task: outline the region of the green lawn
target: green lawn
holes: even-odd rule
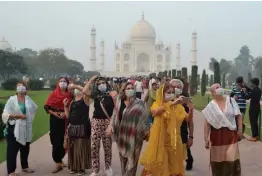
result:
[[[200,111],[203,110],[208,103],[208,99],[210,100],[212,99],[207,97],[211,97],[210,96],[206,94],[207,95],[203,96],[199,93],[198,94],[192,97],[192,100],[194,104],[194,108]],[[246,113],[244,119],[244,124],[246,125],[246,129],[245,132],[247,135],[251,136],[251,129],[250,124],[248,110],[249,112],[249,105],[248,103]],[[262,138],[262,127],[260,131],[260,135]]]
[[[38,106],[38,108],[33,124],[33,141],[37,140],[40,137],[47,132],[48,132],[49,128],[49,117],[46,113],[43,107],[50,92],[51,91],[31,91],[30,90],[29,95]],[[5,141],[1,141],[0,144],[0,163],[4,161],[5,159],[6,147],[6,143]],[[2,91],[1,89],[0,93],[0,97],[7,97],[12,95],[16,92],[12,91]]]

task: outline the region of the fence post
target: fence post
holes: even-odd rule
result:
[[[260,141],[261,139],[261,112],[260,110],[258,122],[259,124],[258,123],[259,129],[259,135],[258,133]]]

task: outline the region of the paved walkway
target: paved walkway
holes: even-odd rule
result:
[[[20,173],[21,170],[19,158],[18,161],[18,166],[17,171],[20,176],[30,175],[31,176],[69,176],[68,170],[66,168],[62,171],[56,174],[52,174],[51,172],[54,167],[51,155],[51,147],[48,134],[46,134],[31,145],[29,160],[29,166],[37,171],[35,173],[31,174]],[[192,152],[195,160],[194,165],[193,171],[187,172],[187,176],[211,176],[210,172],[209,163],[209,152],[204,148],[203,131],[203,125],[204,119],[203,115],[199,112],[195,110],[194,124],[195,122],[194,144],[192,148]],[[249,142],[244,140],[240,142],[240,149],[242,168],[244,176],[262,176],[262,142]],[[116,176],[120,176],[120,164],[117,149],[115,143],[113,145],[113,160],[112,167]],[[3,176],[6,174],[6,162],[0,164],[0,175]],[[101,161],[104,161],[104,157],[102,150],[100,151]],[[140,165],[136,176],[139,176],[141,172],[142,168]],[[104,164],[105,163],[101,162],[101,168],[104,168]],[[146,143],[143,145],[146,146]],[[66,157],[65,160],[66,163]]]

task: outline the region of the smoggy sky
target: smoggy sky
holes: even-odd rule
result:
[[[0,2],[0,19],[1,23],[0,32],[0,36],[4,36],[12,46],[18,49],[25,48],[31,48],[34,50],[40,50],[49,47],[53,47],[64,48],[67,56],[71,59],[78,60],[85,66],[85,70],[89,70],[89,62],[90,54],[89,50],[90,38],[90,30],[94,24],[97,31],[97,61],[99,64],[99,43],[102,38],[105,42],[105,70],[114,70],[114,41],[116,40],[119,46],[128,36],[129,32],[134,24],[141,19],[142,10],[145,14],[145,19],[153,25],[156,31],[157,41],[160,39],[166,44],[171,44],[173,53],[172,56],[173,60],[172,67],[175,68],[175,50],[177,41],[180,41],[181,47],[181,65],[189,67],[191,58],[191,35],[194,28],[198,34],[197,44],[198,54],[198,64],[201,69],[208,68],[208,63],[211,57],[219,59],[223,58],[231,60],[238,55],[241,46],[246,45],[249,47],[253,56],[262,56],[261,42],[262,40],[262,2]]]

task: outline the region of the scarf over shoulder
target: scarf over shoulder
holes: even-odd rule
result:
[[[120,96],[118,96],[116,104],[112,118],[112,124],[114,132],[113,135],[113,139],[117,142],[119,151],[123,157],[130,157],[134,154],[135,150],[143,141],[145,137],[149,131],[149,125],[147,124],[148,114],[146,108],[147,110],[145,103],[141,100],[136,98],[132,98],[129,104],[125,109],[123,112],[122,119],[120,123],[119,117],[119,113],[121,102]]]
[[[157,90],[156,95],[156,100],[151,107],[151,111],[163,105],[166,111],[162,114],[154,117],[154,122],[151,128],[150,133],[150,137],[148,143],[144,152],[141,157],[139,162],[143,165],[148,172],[154,172],[160,169],[164,163],[165,147],[164,143],[165,143],[167,137],[170,137],[170,144],[173,149],[176,150],[176,146],[178,141],[177,137],[181,133],[177,134],[179,129],[177,127],[177,119],[181,118],[185,118],[187,115],[182,105],[171,106],[170,102],[164,102],[164,85],[161,85],[159,89]]]

